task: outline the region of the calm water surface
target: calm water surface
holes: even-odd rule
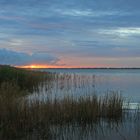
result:
[[[140,69],[40,69],[40,71],[52,72],[55,73],[60,74],[64,77],[63,78],[57,77],[57,79],[60,83],[59,82],[59,86],[57,82],[57,88],[56,86],[56,82],[53,86],[53,92],[57,93],[56,94],[61,92],[61,96],[64,91],[65,93],[63,94],[74,94],[75,96],[84,95],[85,93],[89,94],[93,94],[93,92],[99,95],[105,94],[106,92],[111,91],[117,91],[121,93],[122,93],[123,96],[132,101],[130,102],[140,102]],[[68,76],[71,76],[69,80],[68,82]],[[61,82],[62,85],[60,85]]]

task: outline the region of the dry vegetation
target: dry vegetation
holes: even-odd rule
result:
[[[50,137],[48,131],[49,133],[49,126],[52,125],[60,125],[74,123],[84,124],[88,124],[98,122],[101,118],[117,120],[122,118],[122,103],[123,101],[120,95],[112,94],[110,98],[110,96],[105,96],[105,97],[101,99],[96,96],[84,98],[82,97],[76,100],[72,98],[65,98],[61,100],[56,99],[53,101],[48,100],[44,102],[42,101],[33,101],[33,100],[29,102],[20,96],[18,95],[23,95],[23,91],[21,91],[17,85],[14,85],[10,83],[3,83],[0,88],[0,130],[1,137],[14,137],[12,138],[19,137],[24,137],[28,135],[38,135],[44,138],[45,137]]]

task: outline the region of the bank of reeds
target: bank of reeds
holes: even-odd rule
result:
[[[50,137],[49,133],[49,129],[51,125],[55,125],[72,124],[76,123],[81,124],[89,124],[97,122],[103,119],[112,120],[116,120],[121,119],[123,110],[122,109],[123,101],[122,96],[116,93],[112,93],[111,95],[107,95],[103,97],[98,97],[95,95],[88,97],[82,97],[77,99],[70,97],[66,97],[60,100],[56,99],[52,100],[49,99],[44,101],[32,100],[28,100],[18,95],[23,95],[25,91],[21,90],[20,87],[12,83],[3,82],[0,87],[0,136],[4,138],[5,137],[13,138],[18,137],[33,136],[37,135],[46,138]]]

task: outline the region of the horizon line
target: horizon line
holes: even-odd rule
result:
[[[140,69],[140,67],[61,67],[57,66],[59,67],[56,66],[52,67],[54,66],[50,67],[52,66],[48,67],[50,66],[46,67],[34,67],[34,65],[32,66],[26,66],[28,67],[24,66],[26,67],[22,66],[18,66],[8,65],[4,65],[0,64],[0,66],[7,66],[19,68],[28,69]]]

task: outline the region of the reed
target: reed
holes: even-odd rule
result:
[[[12,83],[3,83],[0,87],[0,136],[8,138],[7,136],[11,138],[18,137],[24,137],[29,136],[38,135],[44,138],[50,138],[50,126],[55,125],[74,124],[78,123],[79,124],[90,124],[99,122],[102,118],[110,120],[112,119],[117,120],[122,117],[122,103],[123,101],[120,95],[114,93],[111,95],[107,95],[104,97],[99,97],[95,95],[86,97],[81,97],[76,99],[71,97],[66,97],[60,100],[56,98],[53,100],[48,99],[44,101],[34,100],[29,101],[21,96],[20,95],[26,94],[25,91],[21,90],[20,87]]]
[[[29,137],[38,135],[42,137],[48,137],[48,126],[45,122],[45,117],[43,121],[44,122],[40,121],[41,117],[44,114],[40,114],[41,108],[37,103],[31,106],[29,104],[21,95],[24,95],[26,91],[21,90],[20,87],[15,84],[5,82],[1,84],[0,89],[0,138],[4,139],[12,139],[25,137]],[[44,132],[45,130],[45,134]]]

